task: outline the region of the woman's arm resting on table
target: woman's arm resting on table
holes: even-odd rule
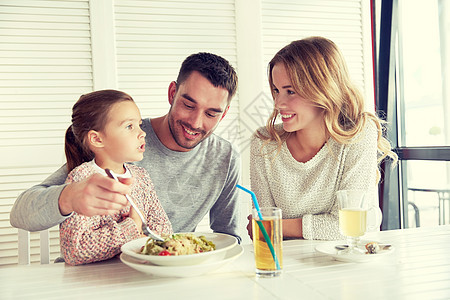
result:
[[[283,219],[282,221],[283,233],[283,238],[303,238],[302,229],[302,221],[301,217],[296,219]],[[252,240],[252,215],[248,215],[247,219],[249,220],[247,227],[248,234]]]
[[[286,238],[303,238],[302,225],[302,221],[301,217],[296,219],[284,219],[282,220],[283,232],[283,237]]]

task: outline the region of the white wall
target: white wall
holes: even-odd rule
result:
[[[243,164],[242,182],[249,187],[248,168],[248,144],[251,133],[264,124],[272,105],[267,83],[266,65],[275,52],[290,41],[313,35],[321,35],[333,39],[342,49],[348,61],[352,75],[369,97],[372,92],[369,15],[367,0],[286,0],[282,2],[262,0],[179,0],[175,1],[131,0],[75,0],[71,1],[17,0],[1,0],[0,8],[0,265],[17,263],[17,230],[9,226],[9,212],[15,199],[20,192],[45,178],[64,162],[63,147],[64,130],[69,126],[72,105],[82,93],[105,88],[117,88],[130,93],[136,100],[144,116],[154,117],[164,114],[169,108],[166,97],[168,84],[175,79],[182,60],[191,53],[209,51],[225,57],[235,66],[239,77],[239,88],[230,111],[216,132],[240,148]],[[51,231],[53,259],[59,251],[57,227]],[[32,259],[36,262],[38,251],[38,235],[32,234]],[[250,206],[250,199],[243,195],[243,200]]]

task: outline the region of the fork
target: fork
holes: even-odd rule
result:
[[[148,226],[143,215],[140,210],[132,199],[128,194],[125,194],[126,199],[128,200],[139,216],[142,222],[142,230],[145,235],[150,237],[155,240],[160,241],[164,241],[164,239],[160,236],[152,231]],[[110,169],[106,168],[105,171],[109,177],[117,181],[119,181],[117,177],[112,173]]]

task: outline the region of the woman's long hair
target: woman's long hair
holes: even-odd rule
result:
[[[364,110],[364,101],[362,95],[350,79],[344,58],[334,42],[322,37],[310,37],[292,42],[280,50],[269,63],[268,72],[269,83],[272,91],[272,95],[274,99],[272,71],[275,65],[280,63],[284,65],[296,93],[302,97],[309,100],[314,105],[323,110],[326,134],[341,144],[349,144],[356,135],[364,130],[368,121],[373,121],[378,129],[378,165],[387,157],[393,158],[395,164],[398,156],[392,151],[389,141],[383,137],[385,128],[385,122],[372,113]],[[282,144],[291,133],[275,129],[275,122],[278,115],[278,111],[275,107],[266,125],[269,136],[257,134],[258,137],[266,141],[277,141],[279,153]],[[378,181],[380,177],[378,171]]]
[[[94,154],[90,149],[86,138],[89,131],[92,130],[99,131],[103,130],[107,121],[108,114],[113,104],[124,101],[133,101],[132,97],[123,92],[115,90],[101,90],[82,95],[72,108],[72,123],[66,131],[65,138],[65,156],[66,156],[68,172],[84,162],[90,161],[94,158]]]

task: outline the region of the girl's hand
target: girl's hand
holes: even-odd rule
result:
[[[251,239],[253,239],[252,236],[252,216],[251,214],[246,218],[250,221],[249,222],[246,228],[247,228],[248,234]]]

